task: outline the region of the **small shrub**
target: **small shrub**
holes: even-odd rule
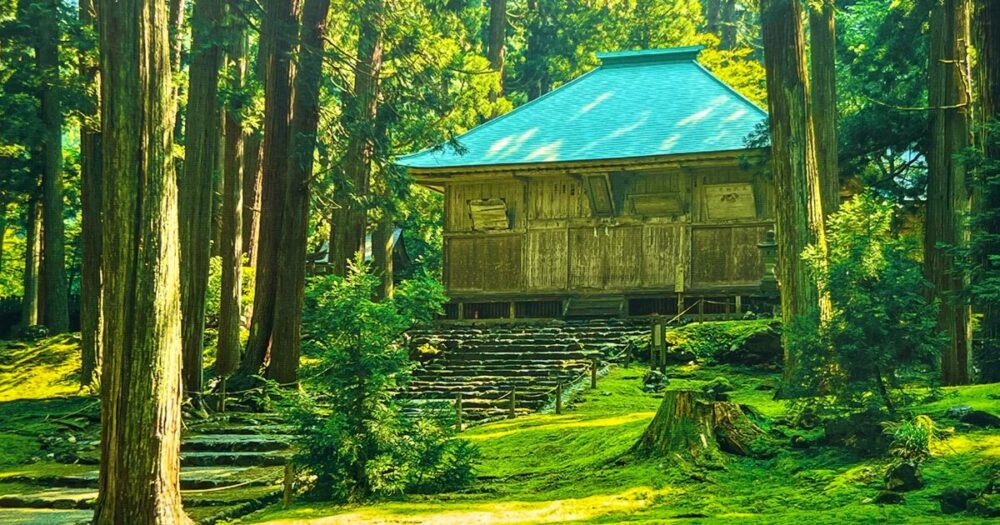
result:
[[[938,432],[935,423],[929,416],[921,415],[912,419],[899,422],[889,422],[883,423],[884,431],[891,439],[889,450],[890,454],[902,462],[909,462],[919,465],[930,457],[932,443]]]
[[[460,488],[472,481],[476,448],[454,437],[450,411],[421,411],[427,415],[414,416],[404,410],[394,394],[408,383],[413,365],[402,343],[403,333],[414,325],[431,320],[445,299],[439,283],[425,278],[402,284],[395,299],[376,302],[374,298],[379,279],[362,268],[353,269],[348,277],[326,276],[311,280],[307,291],[304,327],[309,336],[303,348],[314,360],[311,373],[315,378],[312,398],[304,398],[294,413],[300,431],[300,460],[317,476],[313,492],[316,497],[341,501],[356,501],[411,492],[434,492]]]
[[[794,320],[787,330],[786,344],[800,364],[792,373],[789,394],[831,394],[831,399],[839,408],[855,411],[878,412],[883,406],[891,412],[894,408],[890,390],[893,386],[892,378],[897,372],[908,369],[917,370],[936,367],[941,339],[935,328],[937,307],[925,299],[924,293],[928,288],[919,263],[915,258],[917,247],[892,231],[894,205],[865,192],[845,204],[828,218],[828,253],[826,257],[814,247],[809,247],[803,255],[820,289],[828,292],[832,308],[830,319],[822,323],[817,319],[806,317]]]

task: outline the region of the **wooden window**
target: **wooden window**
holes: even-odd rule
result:
[[[473,229],[479,231],[502,230],[510,230],[510,224],[505,199],[495,198],[490,199],[470,200],[468,203],[473,224]]]

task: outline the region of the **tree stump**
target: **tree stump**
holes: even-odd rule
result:
[[[696,460],[720,458],[720,452],[755,457],[768,456],[768,441],[765,431],[749,418],[741,405],[724,401],[716,401],[702,392],[691,390],[671,390],[666,392],[663,400],[654,418],[632,450],[638,456],[664,456],[679,455],[683,458]]]

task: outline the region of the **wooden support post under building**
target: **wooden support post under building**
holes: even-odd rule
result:
[[[516,386],[512,386],[510,391],[509,408],[509,417],[512,419],[516,417]]]
[[[294,478],[294,472],[291,462],[286,462],[284,466],[283,493],[283,506],[286,508],[290,506],[292,502]]]
[[[459,392],[456,397],[456,432],[461,432],[463,429],[463,414],[462,397],[462,393]]]
[[[591,389],[597,389],[597,384],[598,363],[598,358],[592,358],[591,367]]]
[[[562,392],[563,388],[562,386],[562,382],[558,382],[556,388],[555,412],[558,416],[562,414]]]
[[[737,318],[738,319],[742,318],[742,296],[738,295],[735,298],[736,319]]]

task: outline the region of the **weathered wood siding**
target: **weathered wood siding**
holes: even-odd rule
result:
[[[445,281],[452,296],[536,296],[590,293],[668,292],[717,289],[757,285],[763,270],[757,245],[773,225],[774,194],[767,180],[749,171],[731,167],[699,170],[667,169],[608,174],[614,209],[613,217],[596,217],[583,177],[526,173],[499,175],[489,181],[445,183]],[[489,199],[494,207],[498,198],[506,206],[510,229],[478,231],[470,209]],[[494,215],[490,228],[497,224]]]

